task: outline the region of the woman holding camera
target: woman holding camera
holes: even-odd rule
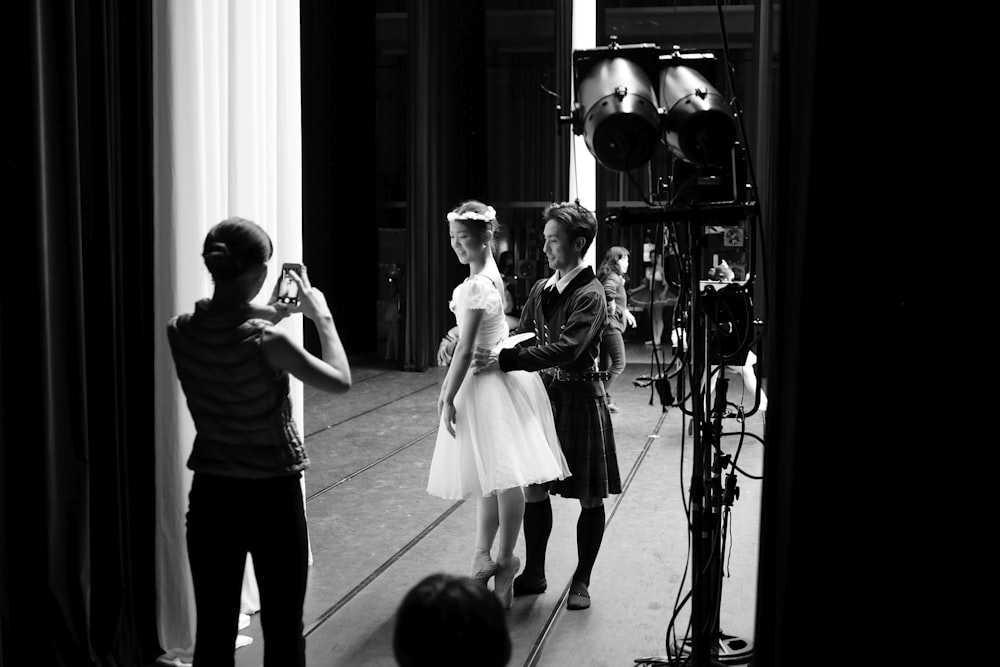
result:
[[[344,392],[351,387],[351,370],[323,292],[311,286],[304,268],[289,275],[298,287],[298,301],[288,304],[277,301],[277,286],[267,307],[250,303],[263,286],[273,248],[269,235],[252,221],[232,217],[215,225],[206,236],[202,256],[215,284],[212,298],[196,301],[194,312],[173,317],[166,328],[174,362],[197,432],[187,466],[194,471],[187,515],[187,544],[196,604],[195,667],[233,665],[242,580],[247,553],[252,555],[261,598],[261,619],[265,648],[264,667],[305,665],[302,615],[308,568],[308,540],[300,478],[309,461],[293,418],[289,394],[289,375],[326,392]],[[315,322],[323,357],[313,355],[274,323],[298,311]]]

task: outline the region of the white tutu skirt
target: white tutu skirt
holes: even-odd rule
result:
[[[491,371],[474,376],[470,369],[455,398],[456,415],[455,438],[449,433],[442,418],[431,463],[427,491],[431,495],[446,499],[466,499],[489,495],[498,490],[563,479],[571,475],[556,434],[552,410],[546,390],[537,374],[523,371]]]

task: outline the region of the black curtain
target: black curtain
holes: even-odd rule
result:
[[[781,34],[772,224],[767,227],[769,401],[762,499],[754,664],[764,667],[855,664],[897,664],[926,654],[927,646],[917,635],[936,614],[920,617],[916,611],[933,593],[920,590],[919,575],[934,570],[913,569],[945,536],[914,526],[925,517],[914,504],[934,483],[928,478],[916,494],[917,470],[931,450],[915,431],[923,428],[914,406],[929,406],[915,339],[918,333],[909,262],[918,257],[922,222],[934,217],[914,189],[928,160],[917,125],[925,121],[906,104],[907,92],[925,87],[947,62],[915,59],[922,32],[911,25],[901,33],[895,16],[868,4],[816,2],[775,2]],[[904,650],[888,638],[914,638]]]
[[[3,27],[8,77],[8,142],[3,168],[14,206],[5,224],[0,346],[3,381],[0,553],[0,629],[3,663],[66,666],[147,664],[157,655],[154,578],[153,377],[151,135],[151,2],[19,1],[5,5]]]
[[[375,195],[375,144],[376,140],[375,79],[371,65],[375,47],[375,18],[373,6],[359,2],[328,2],[324,0],[300,0],[300,18],[302,114],[302,135],[303,257],[312,283],[325,293],[346,350],[352,358],[376,351],[376,302],[378,294],[378,239]],[[304,327],[305,347],[319,354],[320,348],[314,326]]]
[[[434,357],[441,336],[450,326],[448,304],[451,289],[460,281],[462,267],[449,259],[447,212],[461,201],[472,198],[489,201],[485,177],[487,161],[486,116],[485,10],[483,0],[413,0],[409,4],[409,76],[410,140],[406,227],[407,257],[405,287],[403,369],[421,372],[436,364]]]

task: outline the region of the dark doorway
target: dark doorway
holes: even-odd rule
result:
[[[373,107],[375,80],[370,71],[371,54],[374,48],[374,17],[370,7],[362,3],[335,3],[301,0],[301,54],[303,206],[303,260],[308,268],[311,282],[325,293],[348,355],[355,359],[370,356],[377,350],[376,305],[379,289],[379,268],[375,181],[376,112]],[[316,353],[320,349],[314,328],[305,327],[305,347]]]

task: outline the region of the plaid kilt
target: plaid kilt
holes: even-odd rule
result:
[[[555,428],[572,476],[562,480],[554,480],[548,483],[550,493],[570,498],[607,497],[611,494],[621,494],[621,485],[614,436],[610,414],[602,392],[590,391],[593,383],[581,382],[556,383],[549,384],[548,391],[554,415]]]

